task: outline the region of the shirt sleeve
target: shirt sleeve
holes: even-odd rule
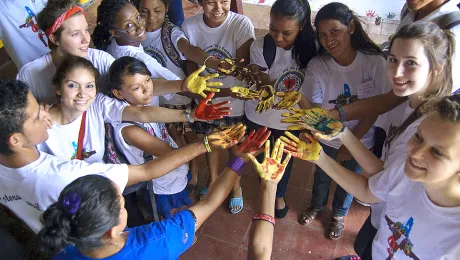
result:
[[[243,19],[240,20],[242,21],[238,23],[234,23],[235,26],[238,26],[237,31],[236,29],[235,41],[237,49],[239,48],[250,39],[255,39],[254,27],[252,23],[248,17],[244,16],[243,15]]]
[[[114,126],[122,121],[122,113],[124,108],[129,105],[125,102],[107,96],[101,93],[98,93],[93,103],[94,106],[98,115],[102,115],[104,122],[113,124]]]
[[[132,56],[144,62],[149,70],[152,74],[152,78],[162,78],[168,80],[179,80],[180,78],[169,70],[163,67],[156,59],[145,53],[136,53]]]
[[[389,85],[386,75],[386,60],[378,54],[376,61],[374,75],[374,84],[375,88],[374,92],[374,96],[377,95],[384,94],[391,90],[391,88]]]
[[[383,201],[387,201],[387,197],[389,193],[399,179],[404,176],[404,169],[406,157],[401,157],[396,160],[391,166],[376,174],[370,177],[368,181],[369,188],[374,195],[378,198]]]
[[[172,29],[171,36],[172,43],[174,46],[174,47],[178,52],[182,60],[186,60],[186,58],[180,51],[178,47],[178,41],[183,38],[184,39],[187,41],[188,41],[188,39],[185,34],[182,30],[176,27]]]
[[[316,68],[317,60],[313,60],[309,62],[305,75],[305,78],[300,89],[300,93],[314,103],[319,104],[323,104],[323,91],[322,91],[324,83],[319,77],[319,73]]]
[[[261,38],[256,40],[251,44],[250,49],[250,62],[251,64],[255,64],[259,66],[264,68],[268,68],[268,67],[263,56],[263,48],[264,38]],[[268,70],[264,72],[268,74]]]

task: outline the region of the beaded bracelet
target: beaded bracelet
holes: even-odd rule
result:
[[[204,144],[206,149],[208,153],[212,152],[211,148],[209,144],[208,138],[206,135],[204,138]]]
[[[254,214],[252,218],[252,221],[257,220],[261,220],[266,221],[270,223],[274,226],[275,224],[275,218],[269,215],[265,214]]]

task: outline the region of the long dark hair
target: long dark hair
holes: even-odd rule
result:
[[[112,182],[108,179],[102,176],[96,175],[88,175],[79,178],[67,185],[60,194],[57,202],[49,206],[41,217],[41,221],[44,227],[38,234],[38,241],[39,245],[42,249],[50,251],[54,254],[60,252],[63,248],[69,244],[73,244],[81,251],[88,251],[99,247],[103,245],[102,236],[113,227],[119,224],[119,219],[121,207],[119,193]]]
[[[316,37],[311,22],[311,11],[310,6],[307,0],[277,0],[273,5],[269,14],[278,16],[287,17],[297,20],[298,24],[301,29],[296,38],[292,51],[292,55],[301,69],[306,68],[308,63],[316,54]]]
[[[117,13],[127,5],[132,3],[128,0],[103,0],[100,4],[97,10],[97,22],[92,36],[93,42],[96,48],[102,50],[106,50],[108,45],[111,43],[109,41],[111,37],[109,30],[113,29],[113,22],[116,17]]]
[[[109,91],[111,94],[114,89],[121,90],[121,87],[124,81],[124,77],[136,74],[139,74],[147,76],[151,76],[151,73],[145,64],[145,63],[135,58],[128,56],[123,56],[114,61],[111,66],[109,72],[110,78]]]
[[[380,55],[384,56],[380,49],[369,37],[363,28],[360,20],[354,12],[347,6],[341,3],[336,2],[332,2],[322,7],[318,12],[315,18],[314,24],[317,30],[320,22],[324,20],[330,20],[328,19],[336,20],[346,26],[350,25],[351,21],[353,21],[355,25],[355,30],[351,37],[351,46],[355,49],[360,51],[366,54],[376,55]],[[327,53],[323,46],[320,46],[320,53],[327,54]]]

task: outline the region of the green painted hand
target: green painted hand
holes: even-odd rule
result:
[[[213,78],[218,77],[218,74],[213,74],[206,76],[200,76],[199,74],[205,70],[206,66],[204,65],[199,68],[199,69],[195,71],[191,74],[185,79],[185,89],[181,90],[201,95],[204,98],[206,98],[206,93],[205,95],[204,91],[215,92],[220,92],[220,89],[216,88],[209,88],[212,87],[218,87],[223,85],[223,83],[221,82],[206,82],[210,79]]]

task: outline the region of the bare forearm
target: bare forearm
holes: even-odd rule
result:
[[[378,116],[387,112],[391,110],[408,99],[405,97],[399,97],[395,95],[391,90],[390,92],[383,94],[364,99],[359,100],[347,105],[344,105],[343,108],[345,112],[347,121],[354,120],[359,120],[368,117],[373,117]],[[340,119],[338,111],[334,108],[331,112],[331,116],[338,120]]]
[[[162,122],[166,123],[177,122],[183,122],[187,121],[185,110],[181,110],[164,108],[155,106],[148,106],[140,107],[128,106],[123,110],[122,117],[122,121],[129,121],[145,123],[156,122]]]
[[[197,230],[209,217],[223,202],[228,196],[238,177],[237,173],[230,168],[226,167],[216,181],[210,188],[207,194],[196,204],[190,207],[189,209],[194,212],[197,219]]]
[[[129,166],[128,186],[141,182],[147,181],[164,176],[170,172],[198,156],[206,152],[205,146],[203,142],[197,142],[188,145],[182,148],[174,150],[144,164],[139,166]]]
[[[301,109],[309,109],[314,108],[314,104],[307,98],[305,96],[301,95],[301,99],[298,104]]]
[[[353,133],[346,128],[340,136],[340,140],[342,143],[349,151],[353,157],[367,174],[373,175],[383,170],[383,161],[374,155]]]
[[[323,152],[320,157],[322,157],[317,161],[317,165],[325,172],[339,185],[345,190],[351,194],[355,197],[363,201],[370,203],[375,203],[380,201],[370,190],[368,184],[368,179],[365,177],[347,169],[328,156]]]
[[[217,69],[220,61],[217,58],[211,57],[206,52],[200,48],[190,44],[188,41],[184,40],[182,43],[182,39],[178,42],[178,46],[180,50],[187,59],[188,60],[195,63],[196,64],[201,64],[213,69]],[[206,64],[204,64],[205,59],[206,60]]]
[[[177,93],[182,91],[182,86],[183,80],[174,80],[156,79],[152,79],[153,86],[153,90],[152,95],[155,96],[161,96],[161,95]]]
[[[262,221],[258,220],[253,222],[251,226],[250,235],[248,257],[250,260],[254,259],[255,260],[270,259],[271,255],[273,242],[274,226],[270,223],[266,221]],[[259,202],[257,208],[256,213],[266,214],[267,215],[274,216],[274,209],[277,186],[275,183],[262,180],[260,185],[259,192]]]

